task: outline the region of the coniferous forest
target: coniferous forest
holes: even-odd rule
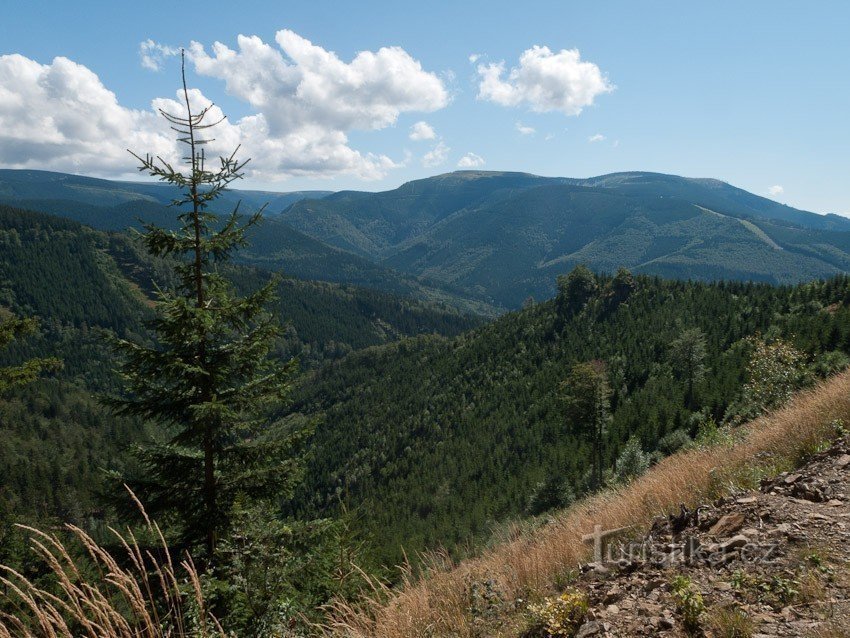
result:
[[[187,78],[188,53],[178,50],[182,70],[179,109],[158,111],[183,153],[178,164],[142,147],[127,156],[147,181],[120,182],[27,170],[0,171],[0,566],[0,638],[129,638],[348,635],[332,622],[389,609],[418,581],[528,533],[552,528],[564,513],[620,494],[673,456],[738,441],[751,423],[850,367],[850,222],[785,206],[720,182],[632,171],[582,180],[470,169],[415,181],[382,193],[313,191],[275,194],[237,189],[251,165],[238,146],[220,158],[206,150],[227,123],[213,104],[200,105]],[[501,603],[491,581],[468,580],[459,607],[476,620]],[[571,628],[510,634],[527,638],[577,635]],[[532,611],[552,602],[543,589],[529,592]],[[465,633],[427,633],[422,636],[486,636],[481,628]],[[558,575],[557,588],[578,578],[573,569]],[[835,418],[828,431],[846,435],[845,422]],[[575,612],[577,598],[564,594],[560,604]]]

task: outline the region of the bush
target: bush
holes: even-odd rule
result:
[[[691,443],[691,438],[685,430],[681,429],[677,429],[667,434],[659,440],[657,446],[658,450],[666,456],[672,454]]]
[[[531,615],[533,625],[532,629],[549,638],[564,637],[568,638],[574,636],[583,622],[588,610],[589,604],[587,597],[584,593],[576,589],[570,589],[557,597],[547,598],[541,603],[536,605],[530,605],[528,609]]]
[[[682,618],[684,628],[690,633],[694,633],[698,631],[703,621],[705,610],[705,606],[702,595],[689,578],[681,575],[675,577],[671,583],[671,592],[675,602],[677,610]]]

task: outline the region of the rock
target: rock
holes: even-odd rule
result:
[[[675,628],[675,620],[672,618],[666,616],[659,619],[658,625],[659,629],[665,630],[669,630]]]
[[[741,529],[745,521],[744,515],[738,511],[722,516],[709,530],[707,534],[719,537],[724,537],[734,533]]]
[[[620,613],[620,608],[616,605],[611,604],[613,605],[608,605],[605,610],[606,614],[610,615],[615,616]]]
[[[590,636],[595,636],[601,633],[603,629],[599,622],[595,621],[584,622],[576,634],[576,638],[586,638]]]
[[[783,481],[786,485],[790,485],[798,481],[802,476],[801,474],[792,474],[784,478],[784,481]]]
[[[835,465],[839,468],[844,468],[850,465],[850,454],[842,454],[837,460]]]
[[[757,497],[753,496],[749,496],[751,497],[746,497],[740,498],[735,501],[738,504],[744,505],[747,504],[751,504],[757,502]]]
[[[603,599],[603,604],[609,605],[618,601],[622,598],[623,593],[620,587],[615,585],[607,591]]]
[[[743,535],[737,535],[720,544],[719,548],[723,553],[727,553],[739,548],[746,546],[749,542],[749,539]]]

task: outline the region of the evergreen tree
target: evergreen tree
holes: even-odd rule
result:
[[[601,361],[597,360],[573,365],[567,378],[562,384],[567,417],[574,425],[590,433],[592,447],[593,487],[599,487],[602,483],[604,435],[611,420],[610,405],[611,390],[607,378],[606,365]]]
[[[557,278],[558,296],[558,305],[562,312],[571,314],[581,310],[598,290],[598,283],[595,275],[585,265],[578,265],[566,276],[561,275]]]
[[[633,436],[629,438],[617,459],[616,464],[616,477],[618,482],[628,482],[646,472],[650,464],[650,458],[642,449],[639,439]]]
[[[19,365],[0,367],[0,394],[18,386],[32,382],[44,373],[59,370],[62,366],[61,361],[55,358],[36,358],[30,359]],[[32,334],[37,330],[38,322],[33,318],[17,318],[13,316],[4,317],[0,316],[0,349],[7,347],[13,341]]]
[[[261,221],[261,210],[242,223],[237,208],[222,220],[208,208],[233,181],[240,178],[246,162],[236,161],[236,151],[211,170],[206,166],[203,133],[221,121],[209,122],[211,105],[194,113],[186,83],[184,62],[182,77],[185,114],[161,113],[188,149],[185,172],[181,172],[160,158],[134,156],[141,161],[140,170],[180,189],[180,197],[172,203],[178,210],[179,229],[173,231],[147,224],[141,239],[153,257],[173,256],[178,284],[173,290],[159,291],[155,316],[150,325],[158,342],[152,346],[126,340],[116,342],[124,361],[122,370],[128,397],[110,402],[120,413],[138,415],[166,426],[166,441],[137,449],[143,472],[127,481],[152,513],[172,512],[182,519],[185,542],[204,542],[209,557],[214,553],[218,536],[228,528],[234,501],[239,497],[251,499],[284,498],[293,488],[301,467],[298,459],[290,457],[299,435],[268,425],[267,408],[286,399],[294,361],[284,366],[270,360],[269,353],[281,330],[277,321],[264,310],[274,298],[275,280],[249,295],[238,297],[230,284],[217,271],[217,266],[246,243],[246,231]]]
[[[677,377],[686,383],[686,406],[694,410],[694,387],[704,378],[706,371],[705,361],[707,354],[705,336],[699,328],[685,329],[670,345],[668,355],[672,366]]]

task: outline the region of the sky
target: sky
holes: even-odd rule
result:
[[[642,170],[721,179],[752,192],[808,211],[850,213],[850,2],[783,1],[643,2],[502,2],[312,1],[222,2],[43,2],[31,0],[6,11],[0,27],[0,166],[64,171],[101,177],[140,179],[127,149],[177,159],[180,153],[157,109],[179,112],[180,49],[184,47],[192,108],[215,104],[209,116],[228,115],[209,147],[212,153],[229,153],[236,144],[251,162],[241,187],[275,190],[386,190],[410,180],[459,169],[510,170],[553,176],[586,177],[619,171]]]

